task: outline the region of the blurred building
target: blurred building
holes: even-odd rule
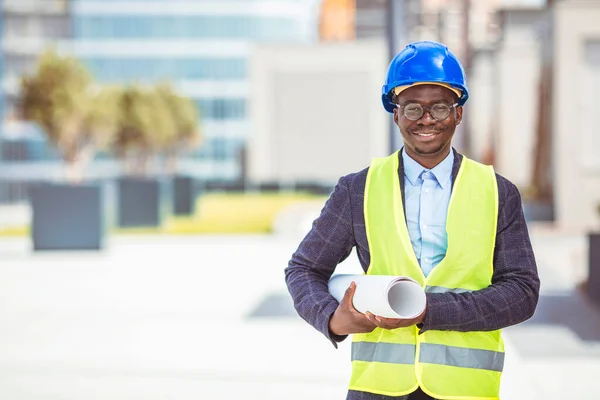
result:
[[[390,0],[322,0],[319,15],[319,34],[321,41],[334,41],[376,39],[383,39],[387,37],[388,33]],[[420,20],[420,0],[402,0],[402,5],[407,16],[402,22],[409,31],[417,25],[416,21]]]
[[[172,81],[181,93],[194,99],[201,114],[204,143],[196,155],[202,175],[211,179],[236,180],[242,175],[241,155],[249,134],[248,111],[248,99],[250,92],[250,82],[248,76],[248,58],[255,43],[307,43],[316,40],[315,2],[311,0],[216,0],[194,1],[172,0],[138,0],[132,1],[110,0],[73,0],[71,9],[73,32],[71,51],[86,63],[100,82],[109,83]]]
[[[486,116],[487,121],[477,120],[477,127],[491,127],[493,134],[485,133],[484,129],[472,132],[489,137],[493,143],[496,169],[519,186],[524,196],[525,208],[543,219],[551,218],[560,226],[578,228],[597,228],[600,224],[600,130],[596,129],[594,109],[597,94],[600,90],[600,19],[600,1],[558,0],[550,1],[500,1],[495,13],[499,36],[485,53],[482,48],[474,50],[473,71],[476,78],[469,83],[473,96],[467,108],[470,115],[485,115],[480,100],[495,112]],[[474,101],[483,88],[486,98]]]
[[[539,97],[541,62],[541,51],[540,36],[547,11],[541,7],[533,8],[513,7],[500,9],[502,35],[496,47],[494,58],[495,68],[491,77],[494,82],[493,100],[491,104],[497,115],[491,116],[495,120],[494,147],[496,151],[495,168],[519,187],[525,188],[531,184],[534,165],[536,134],[539,116]]]
[[[600,86],[600,1],[563,0],[557,1],[554,7],[553,35],[554,41],[552,62],[554,79],[552,90],[552,152],[556,219],[561,225],[593,228],[597,229],[600,223],[600,131],[598,127],[596,111]]]
[[[0,121],[2,121],[4,114],[4,90],[3,85],[0,88]],[[4,51],[0,51],[0,82],[3,82],[4,69],[3,58],[4,60],[3,52]],[[0,18],[0,43],[3,43],[4,30],[3,26],[4,24],[4,18]],[[2,152],[2,142],[1,138],[3,133],[0,130],[0,153]],[[4,0],[0,0],[0,10],[3,10],[4,4]],[[0,154],[0,163],[2,159],[2,155]]]
[[[333,185],[341,175],[366,168],[374,157],[389,155],[388,123],[390,116],[381,105],[381,85],[384,80],[388,61],[386,43],[381,40],[290,46],[259,46],[253,55],[251,68],[252,84],[252,109],[251,114],[254,130],[248,151],[249,181],[254,182],[273,182],[284,187],[298,186],[299,182]]]
[[[355,0],[356,8],[356,17],[355,21],[356,37],[358,39],[384,38],[387,34],[386,28],[387,30],[386,8],[389,0]]]
[[[355,23],[356,13],[355,0],[323,0],[320,5],[319,22],[319,38],[323,41],[335,41],[354,40],[356,36],[355,29]]]

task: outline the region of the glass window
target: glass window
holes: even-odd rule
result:
[[[61,38],[65,38],[69,37],[69,22],[66,17],[58,16],[44,16],[43,23],[41,28],[43,36],[44,37]]]
[[[202,99],[196,100],[196,104],[202,119],[212,119],[221,120],[225,119],[229,120],[236,119],[244,119],[246,116],[246,99],[224,99],[215,98],[211,99]]]
[[[84,63],[88,66],[96,78],[103,82],[117,83],[133,81],[144,82],[150,82],[158,80],[220,80],[245,79],[247,66],[245,59],[207,58],[138,58],[134,59],[124,58],[99,58],[83,58]]]
[[[30,74],[35,70],[36,62],[36,57],[28,55],[12,54],[6,54],[3,59],[4,75],[11,79],[16,79],[26,74]]]
[[[24,16],[11,15],[4,18],[4,35],[7,37],[18,37],[22,38],[27,37],[35,37],[37,32],[34,32],[34,22],[30,17]]]
[[[74,37],[80,39],[183,39],[206,38],[246,39],[267,40],[289,40],[300,35],[299,22],[294,19],[279,17],[219,16],[194,15],[190,16],[181,15],[171,16],[137,15],[125,16],[84,15],[76,17],[74,21]]]
[[[208,138],[202,145],[195,154],[197,158],[204,158],[216,160],[237,160],[240,150],[244,143],[238,139],[226,138]]]

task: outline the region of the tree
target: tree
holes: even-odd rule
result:
[[[171,141],[171,137],[175,131],[175,126],[171,114],[162,98],[153,90],[134,85],[129,85],[120,90],[116,104],[118,108],[115,136],[111,147],[114,152],[124,163],[126,173],[132,175],[147,175],[149,171],[149,164],[151,157],[161,151]]]
[[[202,138],[199,126],[199,116],[195,104],[191,99],[178,95],[169,83],[158,84],[155,90],[158,95],[162,98],[162,102],[166,105],[168,111],[174,124],[174,130],[166,136],[167,141],[164,144],[163,150],[167,159],[167,168],[172,174],[177,168],[177,161],[182,151],[198,145]]]
[[[116,103],[118,111],[115,136],[111,146],[113,151],[124,163],[126,173],[132,175],[147,175],[152,157],[163,153],[168,159],[171,172],[175,169],[176,161],[182,150],[196,144],[200,139],[198,115],[194,104],[190,99],[177,95],[170,84],[163,83],[153,87],[143,87],[136,85],[130,85],[120,89]]]
[[[118,104],[120,89],[115,86],[101,86],[94,88],[90,97],[89,107],[83,122],[83,130],[93,137],[95,145],[101,149],[107,148],[112,144],[117,126],[118,111]]]
[[[108,143],[112,131],[107,129],[108,121],[103,118],[94,117],[94,115],[106,115],[110,112],[106,107],[111,105],[105,99],[107,94],[101,90],[92,93],[92,76],[79,61],[72,57],[59,55],[54,51],[50,50],[41,55],[34,74],[22,77],[19,110],[23,118],[37,123],[45,132],[50,142],[58,148],[63,159],[66,163],[67,178],[72,181],[81,181],[83,168],[103,143]]]

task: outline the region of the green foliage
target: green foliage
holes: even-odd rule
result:
[[[21,81],[21,95],[19,107],[23,118],[38,123],[45,131],[50,141],[60,149],[65,160],[72,162],[84,144],[91,139],[81,131],[90,104],[89,90],[92,80],[91,76],[83,66],[75,58],[59,56],[55,51],[47,51],[40,58],[35,72],[30,76],[23,77]]]
[[[115,136],[112,144],[112,148],[116,155],[125,161],[137,160],[137,164],[130,167],[146,174],[149,156],[159,153],[173,154],[180,150],[182,146],[191,144],[199,138],[199,122],[194,103],[189,99],[177,95],[169,84],[161,84],[150,88],[133,85],[122,88],[118,96],[117,106],[118,113]]]
[[[152,133],[154,120],[152,102],[149,100],[146,90],[135,85],[131,85],[120,89],[117,98],[117,109],[115,137],[111,147],[119,157],[124,157],[129,153],[133,151],[149,151],[152,147]]]
[[[89,108],[83,123],[83,130],[93,137],[97,147],[103,149],[111,145],[117,128],[117,120],[119,113],[118,105],[120,90],[118,87],[106,86],[108,87],[97,87],[90,96]]]
[[[146,97],[149,105],[153,111],[151,115],[152,125],[153,128],[150,132],[150,138],[153,151],[157,153],[168,149],[176,139],[177,122],[174,115],[171,111],[168,101],[159,91],[156,87],[151,87],[146,94]]]
[[[117,97],[118,110],[116,136],[114,146],[116,152],[139,151],[159,152],[169,148],[177,141],[180,126],[186,126],[190,121],[182,121],[184,112],[174,111],[178,106],[173,106],[172,99],[166,96],[162,88],[145,88],[135,85],[131,85],[122,89]]]
[[[174,90],[171,85],[167,83],[157,85],[156,90],[157,94],[161,97],[169,112],[174,123],[174,131],[170,134],[165,150],[170,151],[180,151],[183,147],[196,145],[200,142],[201,138],[199,127],[199,118],[195,104],[191,99],[178,95]]]

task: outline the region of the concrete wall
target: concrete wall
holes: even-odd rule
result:
[[[369,165],[372,157],[388,155],[389,115],[381,106],[381,91],[388,63],[385,43],[377,41],[365,42],[321,44],[308,46],[258,46],[251,60],[251,96],[250,109],[252,128],[248,150],[248,177],[250,181],[276,181],[287,183],[303,180],[335,183],[340,176],[362,169]]]
[[[495,65],[496,71],[496,88],[497,102],[495,106],[497,114],[495,131],[496,161],[496,170],[521,188],[530,184],[533,166],[535,137],[538,108],[538,93],[540,70],[540,49],[536,31],[536,23],[543,16],[539,10],[504,10],[504,36],[496,55]]]
[[[556,215],[558,223],[565,226],[586,227],[600,227],[600,219],[595,209],[600,202],[600,124],[598,124],[598,96],[600,89],[600,3],[587,1],[566,1],[557,3],[555,10],[555,70],[553,126],[553,159],[554,163]]]

